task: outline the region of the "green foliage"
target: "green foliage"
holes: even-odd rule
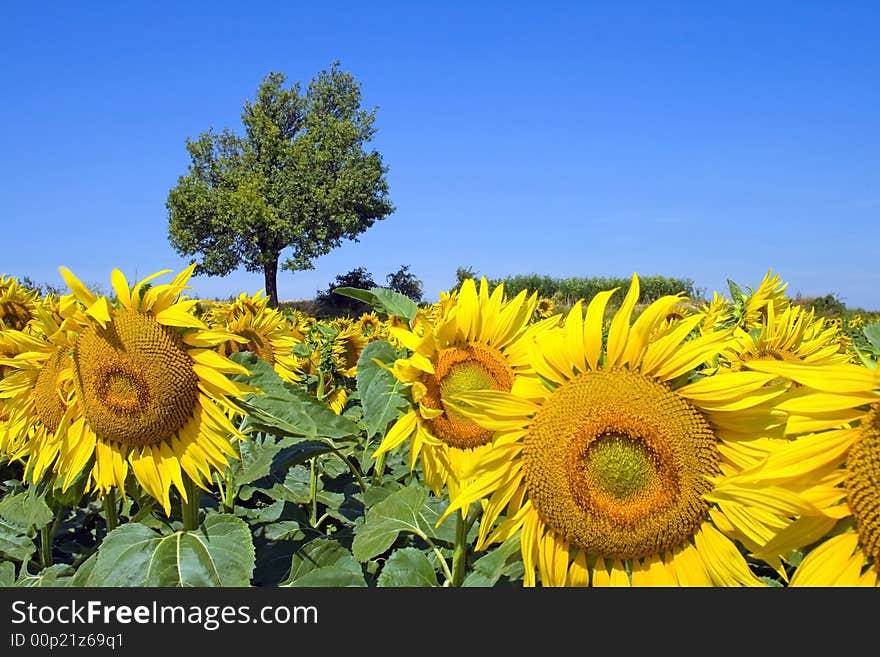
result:
[[[341,438],[351,437],[360,430],[354,422],[334,413],[327,404],[311,396],[301,387],[286,383],[280,379],[271,366],[251,352],[239,352],[230,356],[249,370],[250,376],[238,375],[232,377],[263,391],[246,395],[239,403],[249,414],[244,427],[278,436]]]
[[[11,587],[15,585],[16,578],[14,565],[11,562],[5,561],[0,563],[0,587]]]
[[[405,307],[409,314],[422,300],[422,282],[409,271],[409,266],[402,266],[399,270],[386,276],[387,287],[381,287],[376,284],[371,273],[361,266],[336,277],[334,282],[330,283],[326,289],[317,291],[315,301],[317,305],[316,314],[320,317],[328,318],[341,316],[356,317],[371,310],[370,306],[376,306],[378,310],[401,316],[397,311]],[[406,297],[412,304],[400,299],[393,302],[393,309],[378,307],[376,296],[366,291],[387,290],[393,292],[395,296]]]
[[[30,556],[36,549],[33,541],[33,537],[28,535],[27,529],[0,519],[0,557],[20,562],[28,560]]]
[[[834,294],[825,294],[827,295],[816,297],[802,297],[799,295],[794,299],[794,303],[808,308],[812,308],[815,312],[816,316],[829,318],[836,317],[843,317],[846,311],[846,306],[844,302],[840,300],[838,296]]]
[[[54,515],[42,496],[38,495],[35,488],[31,487],[25,491],[5,496],[0,502],[0,517],[11,524],[21,528],[31,534],[47,526],[53,519]]]
[[[318,305],[320,315],[326,317],[333,317],[345,315],[350,316],[358,316],[370,310],[369,302],[362,301],[354,297],[334,294],[335,289],[345,288],[370,289],[377,286],[372,276],[364,267],[358,267],[336,277],[334,282],[330,283],[326,289],[318,291],[315,300]]]
[[[409,271],[409,265],[403,265],[400,269],[386,276],[387,287],[392,290],[408,297],[418,304],[423,300],[423,287],[422,283],[414,274]]]
[[[415,548],[409,547],[394,551],[387,560],[377,580],[377,587],[436,587],[438,583],[434,565],[424,552]]]
[[[388,342],[376,340],[366,345],[358,361],[357,372],[357,388],[363,409],[363,418],[368,438],[384,433],[389,424],[407,409],[409,403],[402,391],[404,386],[386,369],[377,364],[375,359],[389,366],[401,355]]]
[[[382,553],[391,547],[401,532],[412,533],[428,543],[438,540],[448,541],[450,537],[448,531],[435,527],[441,513],[429,503],[429,493],[426,488],[416,485],[411,485],[390,494],[367,510],[363,523],[357,527],[352,547],[353,555],[360,561],[366,561]],[[451,524],[445,521],[444,525]]]
[[[368,290],[344,287],[333,290],[337,294],[358,299],[373,306],[379,312],[391,316],[406,319],[409,324],[414,320],[418,312],[418,305],[408,297],[404,295],[389,289],[375,287]]]
[[[880,322],[872,324],[863,327],[863,334],[873,349],[874,354],[880,356]]]
[[[304,546],[293,556],[289,576],[282,586],[299,587],[365,587],[366,583],[361,566],[348,550],[335,541],[326,539],[317,539]]]
[[[465,579],[462,585],[466,587],[489,587],[494,586],[504,577],[514,578],[521,575],[522,565],[520,559],[520,533],[516,534],[500,545],[493,548],[476,560],[470,572]]]
[[[464,281],[470,278],[473,279],[477,279],[481,277],[471,266],[465,267],[460,266],[456,268],[455,276],[456,280],[455,284],[450,291],[457,291],[461,286]]]
[[[293,252],[281,263],[282,269],[297,271],[311,268],[313,260],[338,246],[345,239],[357,240],[360,234],[395,210],[388,198],[387,170],[378,151],[365,149],[374,136],[375,109],[362,109],[360,84],[336,62],[313,78],[303,92],[298,82],[286,87],[286,76],[272,71],[260,83],[254,101],[245,102],[242,114],[243,136],[226,129],[217,134],[212,129],[185,143],[191,161],[187,172],[169,192],[166,203],[169,219],[169,241],[180,254],[199,257],[197,274],[226,275],[243,265],[248,271],[262,271],[271,305],[277,305],[277,271],[282,252],[289,247]]]
[[[96,560],[84,585],[176,587],[185,586],[249,586],[255,562],[254,550],[248,526],[240,519],[228,514],[211,514],[197,531],[179,531],[164,536],[139,523],[127,523],[110,532],[101,545]]]
[[[492,289],[503,282],[507,296],[513,296],[524,290],[530,292],[537,292],[540,297],[552,298],[562,305],[567,306],[573,305],[578,299],[591,300],[598,292],[620,287],[616,300],[618,304],[631,283],[631,277],[577,277],[557,278],[545,275],[527,274],[487,280]],[[683,292],[691,299],[702,297],[703,291],[695,288],[693,279],[658,276],[643,276],[639,275],[640,303],[646,304],[666,295],[672,295]]]

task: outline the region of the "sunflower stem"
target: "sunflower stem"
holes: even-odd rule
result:
[[[467,536],[472,523],[468,521],[469,507],[467,510],[463,509],[456,515],[456,536],[453,557],[452,579],[451,586],[456,587],[460,587],[464,579],[465,569],[467,558]]]
[[[318,377],[316,395],[319,400],[323,399],[325,389],[324,374],[319,368],[318,373]]]
[[[380,485],[384,474],[385,464],[385,453],[381,453],[376,459],[372,476],[372,484],[377,486]]]
[[[105,516],[106,529],[108,533],[117,527],[119,523],[117,504],[117,499],[115,489],[112,488],[103,495],[103,501]]]
[[[310,519],[312,528],[317,526],[317,482],[318,478],[317,473],[317,458],[312,458],[310,462],[310,490],[311,512]]]
[[[184,530],[189,531],[197,530],[199,526],[199,517],[201,494],[201,490],[190,477],[184,477],[184,485],[186,489],[186,501],[182,500],[181,511],[183,526]]]
[[[359,470],[339,449],[330,445],[331,452],[337,456],[348,468],[356,480],[363,493],[366,493],[367,489],[367,485],[362,476]]]
[[[56,523],[54,522],[40,529],[41,544],[40,557],[41,565],[43,569],[50,567],[52,563],[53,542],[54,532],[56,528]]]

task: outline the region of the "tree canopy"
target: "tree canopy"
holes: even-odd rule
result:
[[[356,240],[363,231],[395,211],[388,197],[387,171],[378,152],[365,147],[373,139],[376,109],[362,109],[360,85],[350,73],[341,70],[337,61],[312,79],[303,93],[298,82],[286,87],[286,75],[272,71],[261,81],[254,102],[246,101],[241,116],[245,134],[239,136],[227,128],[216,134],[212,129],[185,143],[191,159],[187,172],[168,193],[169,240],[178,253],[196,258],[196,274],[226,275],[243,265],[249,271],[262,271],[271,305],[278,305],[277,276],[279,261],[282,269],[295,271],[313,268],[313,260],[340,245],[343,239]],[[293,251],[282,261],[282,252],[288,248]]]

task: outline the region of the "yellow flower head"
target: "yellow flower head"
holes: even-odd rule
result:
[[[221,330],[211,330],[191,312],[197,302],[181,296],[193,271],[192,265],[168,283],[145,288],[144,284],[167,272],[158,272],[131,288],[121,271],[113,270],[111,279],[116,301],[91,293],[67,268],[60,268],[76,302],[66,305],[63,329],[74,334],[70,348],[53,352],[45,361],[31,387],[18,387],[11,405],[26,412],[31,439],[28,475],[36,482],[49,470],[60,480],[62,489],[67,489],[85,468],[90,479],[87,488],[103,493],[115,488],[123,491],[129,468],[143,488],[170,513],[170,490],[173,485],[185,500],[184,474],[205,489],[212,483],[212,470],[223,470],[236,454],[230,439],[244,437],[226,418],[231,412],[243,412],[232,400],[252,390],[227,378],[225,374],[248,373],[244,368],[217,353],[217,347],[236,336]],[[40,432],[41,425],[54,431]]]
[[[436,494],[446,484],[453,496],[471,466],[488,447],[493,434],[447,407],[449,396],[467,391],[478,390],[516,391],[528,397],[542,386],[528,362],[530,347],[535,335],[546,329],[548,322],[555,322],[557,317],[531,326],[538,295],[527,296],[525,290],[508,301],[500,285],[489,295],[487,280],[483,278],[478,289],[473,279],[466,279],[458,293],[434,322],[423,322],[412,328],[392,327],[389,333],[411,352],[410,357],[396,361],[392,370],[398,380],[411,385],[412,398],[416,408],[400,418],[388,433],[377,451],[379,455],[410,439],[410,466],[414,467],[420,454],[425,480]]]
[[[777,536],[763,549],[763,553],[786,554],[798,549],[808,551],[790,579],[789,586],[877,586],[880,578],[880,477],[880,370],[847,363],[815,364],[802,362],[750,361],[747,366],[756,371],[778,375],[799,384],[795,395],[783,403],[789,415],[786,425],[788,444],[741,477],[752,489],[782,488],[792,496],[793,511]]]
[[[205,322],[212,328],[227,332],[241,339],[230,339],[218,347],[219,354],[226,356],[241,351],[247,351],[255,353],[272,366],[277,374],[285,381],[295,382],[299,380],[300,360],[293,353],[293,347],[304,340],[304,335],[276,309],[268,307],[268,298],[261,291],[252,296],[242,294],[232,302],[214,304],[205,315]]]
[[[40,301],[39,292],[22,287],[15,278],[0,276],[0,330],[8,329],[19,330],[24,330],[35,316]]]
[[[770,493],[758,504],[729,485],[717,496],[729,473],[739,472],[738,436],[761,432],[764,419],[743,412],[786,390],[771,383],[775,377],[751,372],[718,372],[690,381],[688,376],[731,341],[729,330],[692,337],[704,318],[699,312],[669,323],[670,310],[682,307],[683,294],[658,298],[631,323],[640,288],[635,277],[604,338],[601,321],[613,290],[597,294],[584,312],[578,301],[561,327],[536,337],[531,363],[546,385],[533,399],[505,391],[462,392],[447,399],[447,406],[496,434],[488,453],[474,468],[474,480],[451,501],[447,515],[481,500],[483,507],[477,548],[509,539],[519,531],[526,585],[562,586],[653,585],[761,585],[739,549],[752,531],[770,531],[783,504]]]
[[[749,333],[737,327],[735,331],[736,339],[735,345],[724,354],[736,368],[744,361],[753,360],[779,360],[801,362],[816,364],[846,362],[851,356],[840,351],[840,332],[838,328],[828,325],[824,319],[815,319],[814,311],[798,306],[788,306],[777,316],[774,306],[771,304],[766,307],[766,315]]]
[[[788,283],[782,283],[779,274],[772,275],[772,270],[768,270],[760,285],[745,298],[743,318],[743,328],[747,331],[759,325],[766,319],[770,306],[778,317],[791,302],[784,294]]]
[[[537,316],[542,319],[545,319],[549,317],[553,314],[555,307],[555,303],[552,298],[542,297],[538,301],[536,308]]]

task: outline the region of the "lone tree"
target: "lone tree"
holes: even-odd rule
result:
[[[243,265],[249,271],[263,271],[269,304],[278,306],[277,273],[282,250],[292,248],[292,254],[282,262],[282,269],[297,271],[313,268],[313,260],[340,245],[343,238],[356,241],[359,234],[395,210],[388,198],[387,170],[378,152],[364,148],[374,135],[375,109],[362,110],[360,84],[335,61],[330,68],[319,73],[302,93],[298,82],[285,88],[286,76],[272,71],[262,80],[253,103],[246,100],[241,117],[245,130],[242,137],[225,128],[219,135],[211,130],[185,142],[191,159],[188,171],[169,192],[166,204],[169,214],[169,238],[173,247],[184,256],[202,255],[195,273],[224,276]]]

